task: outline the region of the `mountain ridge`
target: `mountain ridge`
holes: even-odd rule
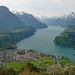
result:
[[[3,49],[1,50],[6,49],[12,49],[16,48],[16,43],[23,39],[31,36],[34,35],[35,30],[36,31],[33,27],[29,26],[28,26],[24,23],[14,14],[6,7],[4,6],[0,6],[0,50]]]
[[[36,29],[47,28],[47,25],[46,24],[39,21],[31,14],[30,14],[23,12],[17,12],[15,13],[20,19],[20,20],[26,24],[31,26]]]
[[[10,28],[10,29],[15,28],[20,28],[24,27],[25,24],[15,15],[11,12],[10,12],[8,8],[4,6],[0,6],[0,29],[7,29]],[[12,26],[13,26],[13,27],[12,28]],[[5,27],[6,28],[4,28],[4,27]]]
[[[55,17],[47,18],[48,17],[44,18],[40,18],[42,19],[40,20],[48,25],[57,25],[66,27],[69,26],[75,26],[75,13],[73,12],[72,12],[68,15],[63,15],[59,17]]]

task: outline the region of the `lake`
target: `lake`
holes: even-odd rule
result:
[[[75,55],[74,57],[75,50],[74,52],[73,48],[68,47],[64,46],[60,46],[55,44],[54,43],[53,41],[55,37],[61,33],[61,32],[65,29],[59,26],[49,26],[48,28],[44,29],[40,29],[35,32],[35,35],[32,36],[17,43],[17,47],[21,49],[30,49],[37,50],[42,53],[49,54],[57,54],[59,56],[63,56],[75,62]]]

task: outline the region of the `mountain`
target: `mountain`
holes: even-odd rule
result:
[[[63,45],[68,46],[75,48],[75,16],[74,12],[71,12],[69,15],[63,16],[58,19],[63,19],[63,24],[61,21],[58,21],[60,23],[61,22],[62,24],[59,25],[63,26],[67,28],[60,34],[60,35],[55,37],[54,42],[59,45]],[[56,24],[57,24],[57,23],[56,22]]]
[[[51,18],[41,19],[42,21],[43,22],[47,24],[48,25],[60,25],[64,24],[64,19],[60,18],[53,17]]]
[[[68,15],[65,20],[65,25],[70,26],[75,26],[75,16],[74,12],[70,12],[72,13]]]
[[[36,31],[33,27],[29,26],[28,26],[24,23],[14,14],[6,7],[4,6],[0,6],[0,49],[14,49],[16,47],[16,43],[19,41],[32,35],[34,35],[35,30]]]
[[[7,29],[11,28],[9,29],[16,28],[23,28],[25,24],[20,20],[17,16],[10,12],[8,8],[4,6],[0,6],[0,29]]]
[[[45,28],[47,28],[47,25],[46,24],[39,21],[32,15],[24,12],[19,12],[15,13],[24,23],[31,26],[36,29]]]
[[[69,26],[59,35],[61,36],[56,36],[54,40],[55,43],[59,45],[63,45],[68,46],[75,48],[75,26]]]
[[[69,26],[75,26],[75,16],[74,12],[72,12],[68,15],[64,15],[60,17],[56,17],[46,18],[48,17],[44,18],[40,18],[42,19],[40,20],[48,25],[53,25],[66,26],[64,27]]]

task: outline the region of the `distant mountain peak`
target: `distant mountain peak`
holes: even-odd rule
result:
[[[46,24],[39,21],[31,14],[24,12],[15,12],[15,13],[20,19],[20,20],[26,24],[31,26],[36,29],[45,28],[47,28],[47,25]]]
[[[14,14],[9,10],[10,9],[5,6],[0,6],[0,29],[13,29],[18,28],[25,27],[25,24]]]
[[[73,12],[71,12],[71,15],[75,15],[75,13]]]
[[[32,17],[34,16],[30,14],[23,11],[19,12],[15,12],[15,14],[20,15]]]
[[[0,12],[5,11],[9,11],[9,9],[5,6],[0,6]]]
[[[66,17],[71,18],[75,18],[75,13],[73,12],[72,12]]]

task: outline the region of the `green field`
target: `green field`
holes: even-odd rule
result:
[[[23,67],[27,65],[28,62],[21,62],[23,63],[17,62],[8,62],[10,63],[5,63],[7,67],[8,66],[10,68],[12,68],[17,71],[22,69]],[[34,64],[36,67],[38,63],[39,65],[39,61],[30,61],[30,63]]]
[[[47,68],[47,63],[49,65],[53,65],[54,63],[54,59],[52,58],[44,57],[40,57],[40,60],[39,61],[35,61],[23,62],[22,63],[18,62],[11,62],[5,63],[7,67],[11,68],[16,71],[18,71],[22,69],[23,67],[27,65],[27,63],[31,63],[36,66],[40,68],[45,69]],[[61,61],[62,62],[61,67],[63,67],[64,69],[65,65],[69,65],[70,66],[75,64],[71,61],[65,58],[62,58]]]
[[[62,58],[61,60],[62,62],[61,66],[64,67],[66,66],[64,65],[72,66],[70,65],[75,65],[74,63],[66,58]]]
[[[21,62],[9,62],[11,63],[6,63],[6,67],[7,65],[8,67],[13,69],[17,71],[22,69],[27,63],[28,62],[19,63]]]
[[[54,59],[52,58],[45,57],[41,58],[41,61],[46,64],[53,65],[54,61]]]
[[[40,68],[46,68],[46,64],[53,65],[53,58],[46,58],[46,57],[43,57],[43,58],[42,57],[40,61],[29,61],[29,63],[31,63],[34,64],[36,66],[40,67]],[[9,68],[12,68],[17,71],[22,69],[23,67],[26,66],[26,65],[28,62],[22,62],[21,64],[20,62],[8,62],[8,63],[5,63],[7,67],[8,66]],[[41,62],[42,62],[42,63]],[[41,63],[41,64],[40,63]],[[40,64],[40,65],[39,64]],[[39,66],[38,65],[39,65]]]

